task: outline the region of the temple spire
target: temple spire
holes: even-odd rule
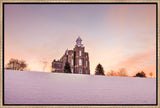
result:
[[[83,45],[82,42],[81,44],[82,40],[79,36],[76,41],[76,45],[79,47],[83,47]]]

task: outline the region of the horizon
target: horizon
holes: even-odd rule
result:
[[[43,71],[44,66],[43,61],[46,61],[48,64],[46,68],[45,72],[49,72],[51,71],[50,67],[53,60],[55,59],[57,60],[61,58],[65,52],[66,49],[71,50],[74,48],[76,39],[79,35],[82,39],[82,43],[85,47],[85,51],[89,53],[90,69],[91,75],[93,75],[95,71],[96,66],[100,63],[103,67],[106,73],[112,70],[117,71],[121,68],[125,68],[129,76],[135,75],[137,72],[144,71],[147,75],[151,72],[153,72],[153,76],[156,77],[156,4],[109,4],[105,5],[89,4],[81,5],[83,4],[59,4],[53,5],[49,4],[38,4],[40,5],[32,4],[4,4],[4,25],[5,57],[5,65],[12,58],[21,59],[25,60],[28,65],[28,68],[32,71]]]

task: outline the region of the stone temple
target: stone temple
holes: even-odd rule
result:
[[[89,56],[88,52],[85,52],[85,48],[81,42],[82,42],[82,40],[79,36],[76,41],[76,44],[73,50],[68,50],[68,49],[66,50],[64,55],[58,60],[56,60],[54,59],[52,63],[52,72],[58,72],[63,73],[64,71],[64,67],[66,62],[69,62],[71,69],[71,73],[84,74],[90,74],[90,69]]]

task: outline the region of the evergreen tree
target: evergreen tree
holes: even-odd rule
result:
[[[137,77],[146,77],[146,74],[142,71],[140,72],[139,72],[134,76]]]
[[[98,64],[96,68],[95,75],[105,75],[104,72],[103,68],[101,64]]]
[[[64,68],[64,73],[71,73],[71,70],[69,62],[66,62]]]

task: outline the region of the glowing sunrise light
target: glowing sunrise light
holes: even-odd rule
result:
[[[5,20],[4,24],[5,50],[5,65],[9,60],[11,58],[24,59],[28,64],[28,68],[32,71],[40,71],[51,72],[51,64],[54,59],[58,59],[62,57],[66,49],[73,49],[75,45],[76,38],[80,35],[83,41],[83,45],[85,46],[85,51],[89,53],[90,68],[91,74],[94,74],[97,64],[100,63],[103,67],[106,74],[112,70],[116,71],[121,68],[125,68],[129,76],[133,76],[138,72],[143,70],[149,77],[149,72],[153,72],[153,77],[156,77],[156,4],[106,4],[108,5],[90,4],[81,5],[75,4],[58,4],[54,5],[48,4],[42,5],[44,4],[35,5],[37,4],[5,4],[4,15]],[[46,67],[40,60],[43,60],[47,62]]]

